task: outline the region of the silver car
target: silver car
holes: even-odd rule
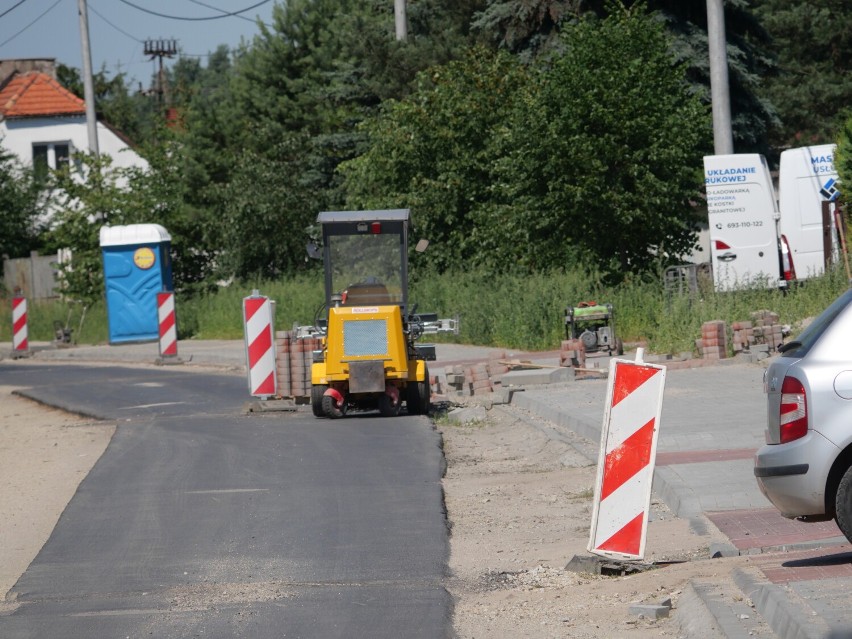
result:
[[[765,445],[756,452],[754,473],[761,490],[785,517],[809,521],[823,521],[834,518],[844,535],[852,542],[852,289],[836,300],[794,340],[781,347],[781,355],[770,364],[763,378],[768,410]]]

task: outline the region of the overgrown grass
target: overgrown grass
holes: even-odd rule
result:
[[[466,272],[424,277],[412,285],[411,298],[421,312],[436,312],[441,317],[460,317],[461,333],[459,337],[436,337],[440,340],[523,350],[557,350],[564,335],[564,309],[586,300],[613,304],[618,335],[626,342],[643,341],[656,353],[692,352],[703,322],[716,319],[731,322],[749,319],[752,312],[765,309],[779,313],[782,323],[793,325],[820,312],[849,285],[844,271],[834,270],[786,293],[773,290],[745,290],[716,294],[708,281],[693,295],[666,297],[659,279],[637,279],[609,288],[596,277],[577,271],[544,274],[496,276],[482,272]],[[238,283],[212,294],[176,302],[181,339],[243,339],[242,300],[256,289],[276,302],[275,329],[286,330],[297,324],[312,324],[323,300],[321,276],[311,275],[272,282]],[[78,305],[54,301],[29,303],[29,334],[32,341],[53,341],[55,320],[71,325],[76,343],[98,344],[108,342],[105,305],[101,302],[88,310],[81,331],[79,326],[82,310]],[[11,341],[11,320],[10,299],[0,297],[0,334],[0,341]]]

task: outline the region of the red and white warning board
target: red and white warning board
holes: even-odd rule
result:
[[[648,518],[666,371],[664,366],[621,360],[611,360],[606,405],[595,489],[594,505],[588,550],[595,554],[618,559],[642,559],[644,555]]]
[[[266,398],[275,394],[276,390],[276,363],[273,338],[272,313],[272,306],[269,298],[262,296],[255,290],[252,296],[243,299],[245,343],[246,347],[249,391],[251,395]]]
[[[157,293],[158,320],[160,357],[177,357],[178,352],[177,347],[177,335],[175,309],[174,292],[163,291]]]
[[[27,301],[25,297],[21,296],[14,296],[12,302],[12,322],[13,326],[12,343],[13,353],[24,353],[29,351],[28,334]]]

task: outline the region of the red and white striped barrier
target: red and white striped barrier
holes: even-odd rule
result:
[[[27,318],[27,301],[25,297],[21,296],[15,296],[12,300],[12,323],[13,327],[12,336],[12,351],[13,355],[20,354],[27,354],[29,351]]]
[[[611,360],[605,412],[595,490],[594,508],[588,550],[595,554],[618,559],[642,559],[644,555],[649,510],[666,370],[664,366],[641,363],[641,351],[636,362],[621,360]]]
[[[157,297],[159,336],[159,351],[161,358],[176,358],[178,355],[176,322],[174,292],[158,292]]]
[[[244,298],[243,302],[245,338],[247,361],[249,392],[253,396],[265,398],[275,395],[277,386],[276,369],[273,334],[272,306],[268,298],[254,291],[252,296]]]

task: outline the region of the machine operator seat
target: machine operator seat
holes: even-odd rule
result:
[[[342,306],[349,307],[354,307],[372,305],[389,305],[398,303],[389,292],[386,286],[375,278],[367,278],[365,281],[350,285],[343,293],[341,302]]]

